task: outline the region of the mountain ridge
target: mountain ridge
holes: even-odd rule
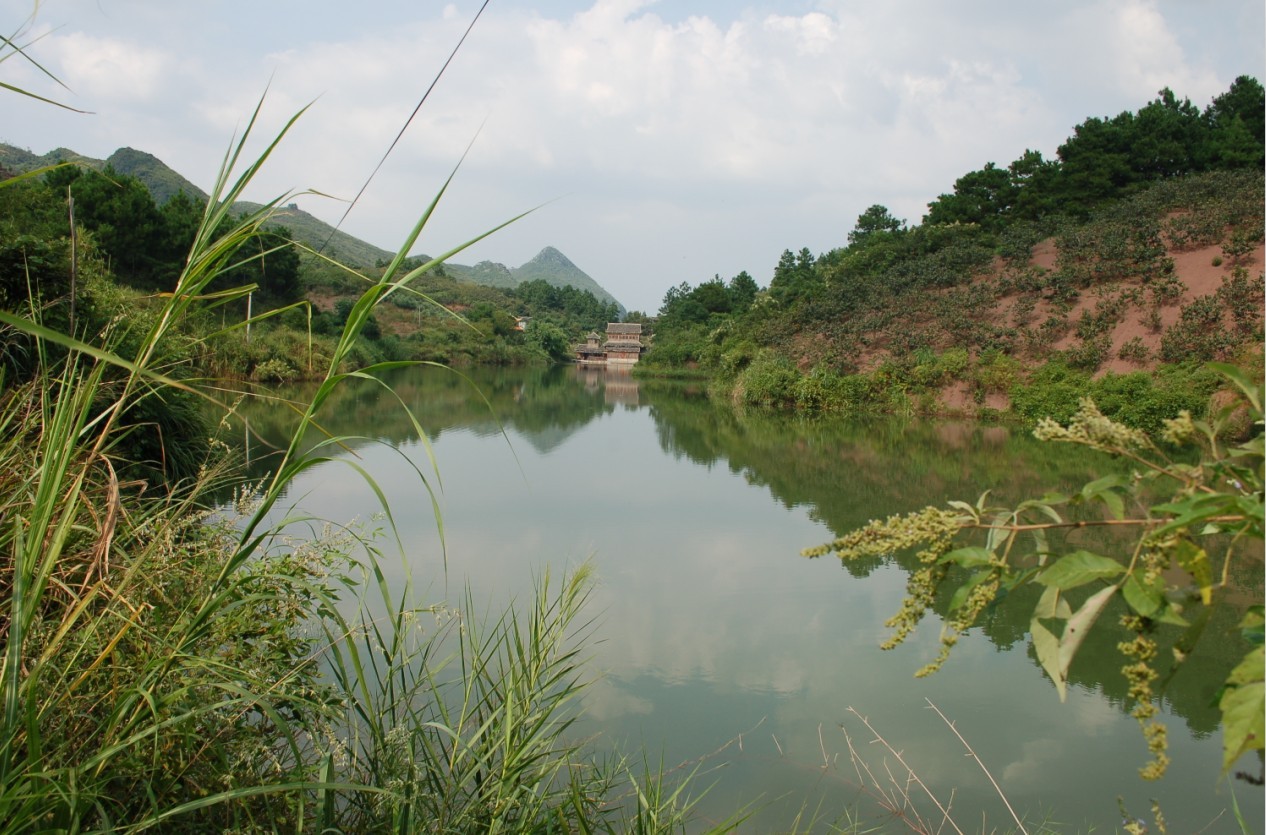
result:
[[[151,153],[129,147],[119,148],[104,160],[88,157],[63,146],[41,155],[0,142],[0,167],[20,174],[40,167],[69,162],[101,170],[108,165],[121,174],[134,177],[144,184],[157,204],[161,205],[182,191],[195,199],[206,201],[207,193]],[[446,261],[444,271],[455,279],[509,290],[526,281],[539,279],[557,287],[570,286],[590,292],[601,301],[615,303],[622,314],[627,309],[596,280],[579,268],[555,247],[547,245],[533,258],[519,267],[509,267],[497,262],[483,261],[471,266]],[[393,258],[395,252],[377,246],[337,229],[300,208],[293,202],[279,207],[268,225],[288,227],[296,241],[317,249],[353,268],[372,268]],[[261,204],[240,200],[234,206],[234,211],[249,212],[259,209]]]

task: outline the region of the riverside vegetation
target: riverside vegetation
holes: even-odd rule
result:
[[[75,200],[79,288],[76,294],[83,313],[91,316],[95,305],[146,305],[151,294],[171,288],[180,272],[206,208],[207,199],[169,188],[161,205],[142,181],[105,165],[102,170],[72,161],[7,185],[0,197],[0,262],[6,269],[0,295],[9,307],[26,297],[26,274],[48,299],[69,293],[67,198]],[[342,265],[276,223],[283,213],[277,207],[229,268],[209,282],[207,293],[254,285],[248,297],[224,297],[213,307],[195,309],[176,332],[197,343],[197,353],[190,357],[200,371],[214,376],[266,382],[315,379],[326,365],[360,291],[382,275],[390,260],[354,269]],[[565,360],[578,336],[618,317],[619,306],[573,286],[555,286],[541,277],[498,288],[454,278],[439,264],[412,277],[409,292],[393,297],[373,312],[347,361],[352,368],[382,361],[439,361],[448,364],[530,364]],[[226,327],[229,322],[244,322],[249,312],[259,314],[251,329]],[[235,213],[223,214],[221,235],[237,220]],[[525,331],[516,328],[516,314],[530,317]],[[431,259],[413,257],[405,262],[411,270]],[[8,365],[20,364],[10,351]]]
[[[688,368],[710,377],[716,395],[746,405],[861,413],[997,415],[1003,409],[1031,424],[1043,417],[1070,420],[1083,396],[1092,396],[1107,416],[1153,432],[1184,408],[1199,416],[1221,379],[1203,368],[1207,361],[1232,362],[1260,370],[1262,337],[1263,143],[1266,94],[1257,80],[1243,76],[1203,111],[1167,90],[1139,111],[1082,122],[1051,161],[1030,150],[1006,167],[987,165],[956,180],[953,191],[932,201],[921,224],[910,226],[877,204],[860,215],[846,245],[815,256],[809,249],[784,252],[765,291],[747,274],[670,288],[653,324],[654,340],[638,372],[677,374]],[[1188,291],[1180,267],[1197,257],[1217,271],[1208,290]]]
[[[284,197],[239,216],[229,210],[298,116],[252,161],[241,158],[256,118],[226,156],[208,203],[186,206],[189,247],[164,290],[147,298],[113,283],[91,237],[66,240],[27,234],[25,225],[48,209],[49,182],[74,189],[88,175],[62,170],[0,184],[6,207],[3,326],[0,566],[2,661],[0,665],[0,830],[8,832],[170,831],[657,832],[679,830],[697,794],[645,763],[588,752],[568,736],[572,703],[584,683],[586,568],[555,582],[543,577],[536,598],[487,622],[415,601],[411,584],[387,586],[382,568],[391,550],[391,509],[384,504],[385,534],[336,523],[299,542],[267,520],[294,477],[328,459],[344,439],[320,435],[323,407],[341,384],[397,366],[363,347],[375,311],[439,265],[443,257],[412,265],[405,257],[445,190],[427,208],[401,250],[357,296],[328,340],[297,341],[289,355],[305,357],[318,383],[270,476],[252,489],[239,489],[233,515],[209,512],[207,499],[231,477],[227,462],[208,444],[201,400],[219,404],[219,389],[194,374],[216,369],[225,341],[244,336],[244,324],[210,325],[258,288],[282,305],[248,319],[252,326],[297,311],[270,266],[288,261],[286,235],[264,229]],[[168,265],[114,258],[115,268],[145,270],[156,282]],[[68,260],[77,267],[69,287],[60,268]]]
[[[445,292],[461,293],[437,274],[445,255],[416,264],[405,257],[444,192],[442,188],[396,256],[372,276],[329,270],[308,283],[358,289],[328,320],[304,304],[292,240],[265,225],[288,195],[239,216],[229,210],[286,131],[253,162],[240,157],[254,120],[226,157],[210,200],[168,202],[171,225],[119,222],[150,212],[134,183],[66,167],[0,184],[0,324],[4,325],[1,422],[3,646],[0,691],[0,820],[7,831],[669,831],[682,828],[697,792],[636,761],[600,759],[568,739],[569,710],[583,681],[585,571],[542,587],[527,609],[483,623],[414,601],[411,588],[388,588],[381,567],[393,547],[390,510],[383,533],[338,526],[298,543],[267,520],[295,476],[329,459],[343,439],[321,435],[321,410],[344,380],[369,378],[410,358],[505,362],[562,354],[563,324],[516,341],[492,295],[463,321],[431,304]],[[1080,641],[1073,636],[1118,595],[1130,606],[1140,721],[1149,729],[1153,674],[1148,631],[1195,608],[1182,590],[1156,581],[1164,561],[1173,558],[1192,577],[1195,598],[1207,608],[1222,585],[1203,536],[1261,537],[1261,436],[1231,449],[1222,440],[1225,420],[1148,418],[1173,441],[1206,438],[1199,465],[1157,458],[1160,449],[1087,407],[1061,413],[1052,397],[1034,396],[1032,411],[1074,421],[1047,434],[1135,457],[1146,472],[1177,482],[1179,495],[1135,518],[1120,512],[1126,497],[1145,496],[1136,482],[1093,483],[1079,495],[996,512],[985,502],[916,516],[871,552],[889,552],[929,532],[933,543],[899,624],[916,622],[940,584],[956,584],[946,647],[1005,589],[1029,582],[1044,586],[1032,626],[1043,666],[1060,685]],[[960,218],[911,230],[876,210],[833,258],[790,257],[765,294],[749,279],[669,292],[650,365],[672,356],[719,370],[742,402],[832,406],[882,395],[899,408],[918,401],[902,380],[960,375],[988,389],[1018,384],[1012,342],[970,343],[958,353],[925,345],[896,346],[889,374],[849,375],[843,355],[825,354],[806,376],[777,347],[803,346],[791,321],[864,321],[906,285],[936,302],[943,275],[965,275],[1010,228]],[[230,478],[202,420],[202,401],[222,398],[200,375],[219,373],[270,379],[310,377],[318,383],[272,476],[237,500],[233,520],[207,512],[205,499]],[[1076,550],[1056,560],[1022,514],[1036,512],[1065,525],[1057,508],[1074,501],[1100,501],[1113,519],[1145,529],[1129,566]],[[1244,198],[1261,180],[1217,171],[1167,186],[1125,188],[1170,218],[1191,194],[1231,194],[1221,224],[1205,220],[1234,262],[1261,223]],[[1223,695],[1229,756],[1261,747],[1261,680],[1249,658]],[[1243,80],[1205,118],[1220,134],[1211,166],[1232,169],[1254,152],[1242,92],[1262,90]],[[1223,297],[1236,339],[1199,348],[1218,359],[1260,340],[1260,324],[1243,315],[1261,289],[1235,276]],[[394,306],[431,324],[408,350],[383,337],[379,316]],[[1173,383],[1129,383],[1204,398],[1219,385],[1218,371],[1179,369]],[[1098,280],[1090,274],[1015,277],[1056,300]],[[611,312],[537,287],[540,308],[597,321]],[[1078,393],[1091,383],[1092,363],[1068,356],[1043,372]],[[479,350],[426,351],[434,333],[478,334]],[[87,236],[66,238],[60,231],[64,192],[73,197]],[[1237,381],[1253,420],[1260,419],[1261,394],[1229,368],[1220,371]],[[991,530],[985,545],[949,549],[952,535],[977,527]],[[1214,310],[1187,314],[1189,342],[1206,337]],[[1012,171],[1008,184],[1057,176],[1026,155],[1034,170]],[[253,290],[261,305],[250,342],[241,318]],[[1050,216],[1035,209],[1027,239],[1049,231]],[[1188,120],[1190,107],[1163,98],[1158,107]],[[1020,532],[1034,537],[1034,551],[1012,554]],[[1096,241],[1135,240],[1133,226]],[[869,275],[891,276],[891,285],[865,289]],[[751,319],[714,318],[723,304]],[[1107,583],[1084,602],[1076,590]],[[1122,404],[1147,400],[1126,389]],[[849,554],[849,538],[830,547]]]
[[[1052,162],[1029,150],[1004,170],[989,162],[931,203],[922,225],[910,227],[876,204],[861,215],[845,247],[822,254],[784,252],[764,293],[748,274],[670,289],[658,314],[654,346],[639,371],[647,375],[693,367],[710,376],[713,394],[743,405],[846,412],[998,414],[990,398],[1035,427],[1039,438],[1084,445],[1132,463],[1134,476],[1094,478],[1070,495],[1051,494],[1009,507],[992,506],[988,495],[871,522],[804,555],[835,554],[847,563],[915,553],[905,598],[884,648],[898,646],[932,609],[942,617],[940,654],[917,674],[938,670],[961,635],[985,622],[996,605],[1031,606],[1030,645],[1062,697],[1077,650],[1103,614],[1133,636],[1119,644],[1131,702],[1150,755],[1139,774],[1159,779],[1168,764],[1165,727],[1156,718],[1164,684],[1198,648],[1220,595],[1235,594],[1234,574],[1261,572],[1263,530],[1262,421],[1263,276],[1249,274],[1245,258],[1262,247],[1266,93],[1255,79],[1241,77],[1202,112],[1167,89],[1140,111],[1081,123]],[[1224,776],[1247,753],[1263,749],[1262,606],[1259,597],[1239,626],[1253,647],[1225,681],[1218,700],[1224,731]],[[1197,251],[1224,272],[1214,292],[1189,298],[1175,267],[1175,256]],[[1077,546],[1076,530],[1099,526],[1135,531],[1113,558]],[[1114,340],[1119,325],[1132,318],[1146,325],[1143,335]],[[1151,370],[1101,373],[1113,359]],[[1055,255],[1047,267],[1035,263],[1034,250],[1043,242]],[[944,394],[957,387],[967,404],[946,407]],[[1172,658],[1158,655],[1157,636],[1173,645]]]

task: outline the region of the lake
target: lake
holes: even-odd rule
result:
[[[1097,453],[1036,442],[1023,429],[948,421],[819,419],[737,411],[709,401],[699,385],[638,380],[601,369],[569,367],[543,370],[406,370],[388,375],[392,390],[361,382],[340,391],[322,425],[332,433],[364,436],[346,450],[386,491],[419,595],[427,602],[460,601],[468,584],[477,603],[492,612],[516,598],[527,600],[536,579],[591,561],[598,575],[589,611],[599,619],[587,653],[597,680],[583,696],[580,727],[598,750],[645,751],[650,763],[699,771],[698,786],[713,786],[698,807],[702,821],[720,819],[749,802],[759,811],[744,831],[786,829],[801,808],[828,822],[846,815],[901,830],[875,799],[875,788],[850,759],[848,740],[877,776],[897,765],[862,722],[864,716],[967,831],[1013,828],[1007,807],[934,706],[951,720],[1027,823],[1058,822],[1059,832],[1112,831],[1121,823],[1118,794],[1134,816],[1147,817],[1150,798],[1160,799],[1171,832],[1235,832],[1231,790],[1252,831],[1263,830],[1262,789],[1242,779],[1217,780],[1222,748],[1215,706],[1218,686],[1243,651],[1232,611],[1217,614],[1198,655],[1170,681],[1163,706],[1174,761],[1163,781],[1145,784],[1136,774],[1147,753],[1137,722],[1129,716],[1114,638],[1086,647],[1073,666],[1068,700],[1062,703],[1027,645],[1027,607],[1002,605],[959,643],[944,670],[922,680],[912,674],[935,655],[940,623],[932,615],[902,648],[881,652],[885,620],[899,608],[910,562],[899,558],[843,567],[836,558],[806,559],[798,553],[875,518],[991,491],[999,503],[1080,485],[1115,465]],[[374,492],[348,467],[332,461],[306,473],[289,491],[289,503],[320,518],[382,525]],[[267,472],[266,442],[281,442],[289,411],[258,402],[242,408],[251,422],[250,467],[257,477]],[[418,466],[436,491],[445,531],[442,543]],[[435,469],[396,396],[415,413],[434,453]],[[1260,600],[1260,561],[1243,581]],[[936,808],[911,787],[925,818]],[[1261,765],[1255,758],[1239,765],[1256,777]]]

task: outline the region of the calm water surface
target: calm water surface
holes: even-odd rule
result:
[[[1262,790],[1240,780],[1217,782],[1221,741],[1216,726],[1216,687],[1242,651],[1230,611],[1206,633],[1208,660],[1174,676],[1165,706],[1174,763],[1163,781],[1147,785],[1135,776],[1146,752],[1136,721],[1128,716],[1113,638],[1078,657],[1067,702],[1062,704],[1027,647],[1027,608],[1003,606],[960,644],[942,672],[921,681],[912,674],[935,654],[939,623],[932,617],[903,648],[883,653],[884,621],[899,608],[907,573],[899,560],[844,567],[834,558],[806,560],[797,553],[874,518],[992,489],[1002,500],[1075,486],[1112,465],[1095,456],[1036,443],[1022,431],[963,423],[826,421],[738,413],[711,403],[696,389],[568,368],[545,371],[469,371],[470,382],[438,368],[404,372],[389,381],[426,429],[439,473],[393,397],[374,385],[345,389],[324,424],[329,431],[367,436],[350,451],[388,493],[419,594],[429,601],[459,601],[467,583],[490,610],[529,595],[535,579],[591,560],[599,578],[590,609],[600,620],[589,656],[601,679],[584,695],[582,727],[599,748],[647,752],[652,762],[706,771],[699,785],[714,785],[699,806],[704,819],[718,819],[752,801],[760,810],[747,831],[785,828],[803,806],[831,821],[851,810],[863,820],[903,830],[881,810],[850,760],[847,737],[879,774],[884,754],[853,710],[870,721],[968,831],[1010,828],[1010,816],[984,775],[927,700],[946,713],[1000,783],[1013,807],[1030,821],[1057,820],[1060,832],[1113,831],[1120,825],[1117,796],[1142,817],[1151,798],[1160,798],[1172,832],[1234,832],[1231,787],[1254,832],[1262,830]],[[290,501],[304,511],[333,521],[373,520],[378,501],[351,469],[334,461],[310,472],[291,489]],[[250,408],[253,432],[276,441],[286,429],[284,411]],[[420,465],[440,494],[448,569],[428,495],[412,465]],[[259,439],[252,442],[253,467],[263,472]],[[1257,776],[1256,760],[1240,764]],[[919,796],[925,816],[935,810]]]

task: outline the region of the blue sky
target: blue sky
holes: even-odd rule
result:
[[[669,286],[747,271],[765,284],[783,249],[822,251],[842,245],[858,214],[874,202],[913,222],[956,177],[989,161],[1006,164],[1031,147],[1051,156],[1075,123],[1143,106],[1164,85],[1203,107],[1242,73],[1266,79],[1266,15],[1260,0],[1084,0],[1038,5],[981,0],[862,3],[840,0],[757,2],[702,0],[493,0],[434,95],[343,228],[382,247],[394,249],[469,145],[470,151],[419,247],[430,254],[450,248],[529,208],[542,208],[455,259],[519,265],[548,244],[557,247],[631,308],[655,311]],[[261,137],[310,101],[310,108],[258,181],[257,200],[295,189],[350,198],[368,175],[479,7],[480,1],[405,2],[86,0],[0,0],[0,28],[12,33],[37,9],[21,43],[73,91],[59,91],[21,60],[0,62],[0,80],[56,97],[94,114],[73,115],[6,94],[0,98],[0,140],[41,153],[61,145],[101,158],[123,145],[146,150],[207,188],[230,141],[267,88]],[[302,193],[294,199],[305,209],[333,223],[344,211],[339,202]]]

